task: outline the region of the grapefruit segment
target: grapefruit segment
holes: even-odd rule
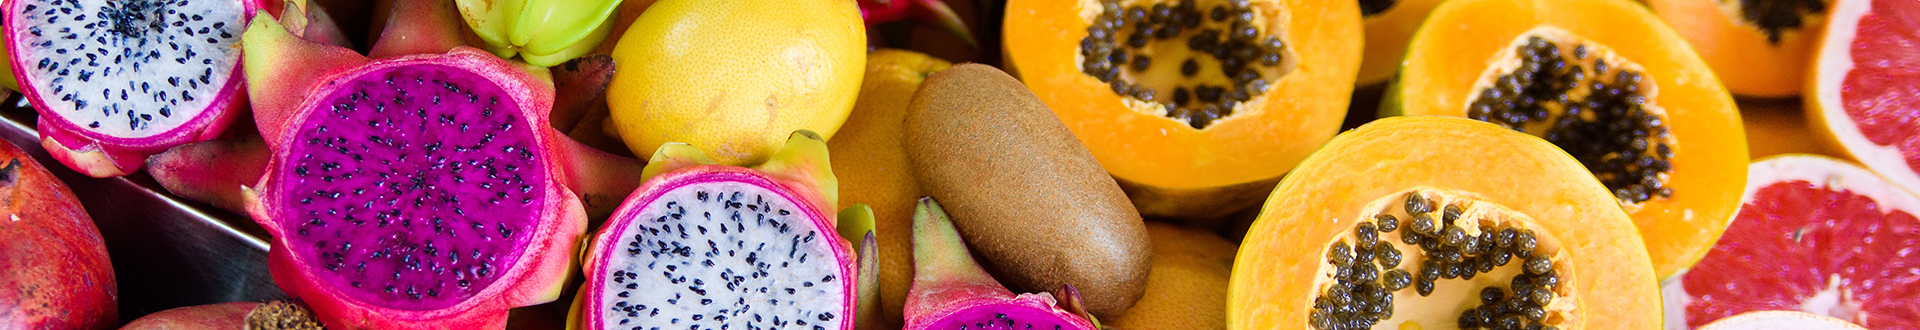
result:
[[[1801,311],[1844,319],[1874,329],[1920,329],[1920,233],[1920,220],[1913,214],[1920,209],[1920,200],[1863,168],[1833,158],[1809,155],[1785,155],[1764,159],[1751,164],[1742,208],[1712,250],[1681,278],[1687,325],[1697,326],[1745,312],[1769,310]]]
[[[1909,191],[1920,191],[1920,2],[1889,0],[1837,0],[1816,54],[1816,65],[1812,68],[1814,79],[1805,99],[1810,109],[1809,116],[1815,127],[1824,129],[1829,142],[1835,144],[1869,168]]]

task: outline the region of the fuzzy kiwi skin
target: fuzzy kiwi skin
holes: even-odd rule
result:
[[[1073,284],[1095,316],[1110,319],[1119,317],[1142,296],[1151,263],[1151,247],[1142,218],[1122,190],[1085,147],[1029,89],[997,68],[976,64],[960,64],[930,75],[909,103],[905,148],[922,189],[943,204],[966,242],[992,267],[1002,271],[1001,281],[1027,291],[1048,290],[1060,298],[1062,285]]]

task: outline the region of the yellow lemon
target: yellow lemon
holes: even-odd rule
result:
[[[685,142],[702,149],[716,161],[731,165],[750,165],[764,162],[795,130],[808,129],[830,139],[848,117],[860,87],[865,61],[866,33],[854,0],[792,0],[768,1],[664,0],[654,3],[625,31],[612,53],[618,69],[606,93],[614,129],[636,155],[648,155],[665,142]]]

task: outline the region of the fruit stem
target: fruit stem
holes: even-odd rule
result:
[[[1087,310],[1085,302],[1075,287],[1071,284],[1063,284],[1059,291],[1061,295],[1058,299],[1058,305],[1068,312],[1075,315],[1083,318],[1092,323],[1094,329],[1106,329],[1092,313]]]
[[[331,74],[362,65],[369,61],[365,57],[346,48],[318,43],[292,35],[277,21],[270,19],[256,19],[251,21],[242,38],[243,52],[255,60],[243,61],[245,75],[257,83],[246,84],[256,126],[266,141],[279,141],[306,94]],[[286,63],[301,63],[298,65],[286,65]]]
[[[753,167],[757,170],[789,181],[798,183],[803,187],[813,187],[815,193],[823,199],[821,204],[814,206],[824,212],[830,212],[838,203],[838,180],[833,174],[827,145],[824,138],[813,131],[802,129],[791,133],[786,144],[763,164]]]
[[[915,211],[913,227],[914,261],[915,272],[913,285],[915,293],[945,291],[964,288],[968,291],[986,289],[1011,295],[1009,291],[989,275],[970,255],[965,243],[959,235],[948,216],[932,197],[922,197]]]
[[[884,328],[880,310],[880,288],[879,284],[877,243],[873,231],[869,230],[864,234],[860,244],[857,257],[858,269],[858,308],[856,316],[856,330],[879,330]]]

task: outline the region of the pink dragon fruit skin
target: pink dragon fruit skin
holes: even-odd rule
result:
[[[272,154],[258,183],[242,193],[246,211],[273,236],[268,265],[276,283],[290,295],[308,303],[320,321],[333,329],[496,329],[506,326],[507,309],[556,300],[572,268],[574,249],[587,224],[580,200],[564,184],[572,160],[567,137],[551,129],[547,119],[555,93],[545,70],[504,61],[478,49],[454,46],[442,53],[407,55],[371,60],[341,48],[294,37],[275,21],[254,21],[247,34],[249,52],[306,66],[266,65],[249,66],[249,73],[285,83],[253,89],[253,99],[287,101],[254,107],[265,144]],[[413,44],[421,53],[436,47]],[[407,5],[431,5],[430,1],[415,1]]]
[[[505,325],[506,309],[552,301],[558,296],[570,268],[573,246],[585,229],[585,216],[575,195],[555,180],[546,180],[537,197],[541,205],[532,206],[531,235],[518,242],[520,254],[487,269],[502,269],[488,286],[455,303],[444,305],[369,302],[365,297],[355,297],[338,277],[328,277],[317,272],[325,261],[310,249],[296,248],[303,227],[284,219],[298,215],[298,210],[284,209],[299,202],[291,200],[304,194],[283,192],[279,189],[304,189],[304,185],[276,180],[294,180],[287,175],[283,160],[295,159],[293,148],[278,149],[256,191],[248,196],[247,211],[275,237],[268,264],[276,282],[292,296],[304,298],[329,327],[338,329],[497,328]],[[495,77],[495,82],[529,109],[543,109],[551,104],[551,89],[519,69],[480,50],[461,47],[443,55],[415,55],[375,61],[359,69],[338,75],[335,82],[366,74],[419,66],[441,65],[475,71],[482,76]],[[560,178],[560,152],[547,147],[543,164],[546,178]],[[545,145],[557,138],[547,130],[535,130],[532,136],[535,145]],[[329,109],[315,97],[301,107],[310,115]],[[524,123],[530,127],[547,127],[544,116],[526,116]],[[335,95],[334,90],[353,87],[346,84],[325,86],[313,95]],[[271,145],[293,145],[300,134],[286,134]],[[298,123],[306,116],[296,115],[293,122]]]
[[[942,208],[931,198],[921,198],[914,217],[914,257],[915,275],[904,309],[907,330],[944,330],[965,329],[988,330],[1009,329],[1098,330],[1092,322],[1080,316],[1057,307],[1057,301],[1048,293],[1026,293],[1015,295],[985,272],[972,258],[961,238]]]
[[[141,132],[136,136],[117,136],[88,128],[86,124],[67,119],[74,110],[75,104],[59,100],[62,96],[45,89],[37,81],[48,78],[33,75],[38,67],[29,56],[20,56],[32,51],[29,39],[22,38],[41,22],[24,18],[25,7],[39,5],[39,1],[6,1],[7,18],[4,31],[8,36],[6,46],[14,61],[9,64],[16,74],[15,78],[30,104],[40,113],[36,126],[42,135],[42,145],[58,160],[74,170],[96,177],[110,177],[123,175],[139,170],[148,156],[178,145],[215,138],[237,117],[246,112],[248,103],[244,76],[239,72],[242,60],[237,59],[230,65],[210,69],[226,73],[226,78],[202,109],[170,110],[168,114],[191,114],[191,118],[179,121],[170,127]],[[230,35],[236,40],[241,31],[233,28],[244,27],[257,10],[282,6],[279,0],[227,0],[238,4],[241,21],[231,27]],[[152,115],[161,102],[141,103],[126,103],[138,107],[141,113]],[[86,87],[69,80],[62,83],[75,83],[74,90]],[[102,120],[102,124],[128,124]],[[110,90],[112,86],[91,86]]]

